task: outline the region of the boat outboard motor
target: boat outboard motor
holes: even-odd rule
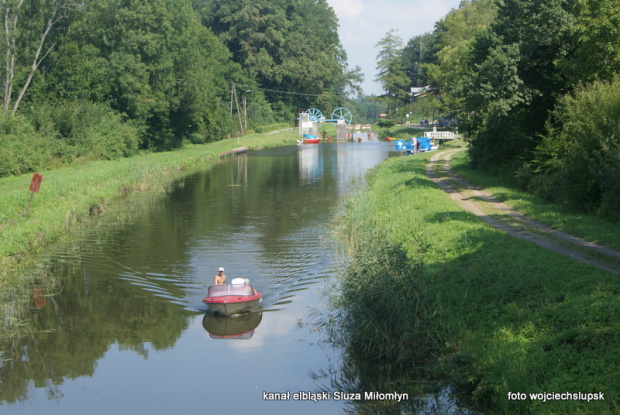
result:
[[[235,278],[231,280],[231,284],[236,285],[249,285],[249,279],[245,278]]]

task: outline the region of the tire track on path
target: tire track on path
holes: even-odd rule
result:
[[[463,150],[451,150],[435,153],[426,167],[427,176],[443,190],[460,206],[496,228],[516,237],[536,244],[544,248],[564,255],[576,260],[596,267],[616,275],[620,275],[620,251],[615,250],[554,229],[543,223],[534,220],[496,199],[493,195],[470,184],[462,178],[451,172],[449,164],[453,154]],[[465,195],[465,191],[472,194],[472,196]]]

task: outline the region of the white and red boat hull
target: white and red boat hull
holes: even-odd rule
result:
[[[260,309],[262,300],[262,293],[256,290],[248,284],[240,285],[231,285],[226,284],[222,285],[209,286],[208,295],[202,300],[209,308],[209,310],[216,314],[227,316],[253,311]]]

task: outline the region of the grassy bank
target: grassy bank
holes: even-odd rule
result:
[[[219,154],[238,147],[247,146],[251,149],[295,143],[297,135],[290,131],[273,134],[252,134],[244,137],[228,139],[209,144],[187,146],[177,151],[136,156],[114,161],[100,161],[49,171],[39,171],[44,176],[40,192],[34,196],[28,219],[24,216],[30,195],[28,188],[32,175],[28,174],[0,179],[0,230],[2,234],[0,241],[0,289],[15,283],[21,268],[30,264],[35,256],[48,245],[68,235],[91,217],[103,214],[109,205],[115,203],[131,192],[140,191],[164,192],[173,180],[194,169],[217,163]]]
[[[502,233],[456,206],[424,173],[430,154],[391,159],[378,166],[369,179],[368,188],[348,203],[340,233],[345,243],[350,261],[343,271],[343,296],[338,303],[346,309],[341,321],[361,323],[344,325],[352,341],[348,348],[367,357],[406,361],[427,367],[458,385],[471,399],[473,405],[487,413],[587,413],[594,414],[619,412],[620,382],[616,372],[620,362],[620,289],[614,276]],[[605,401],[552,400],[545,402],[530,399],[529,394],[542,392],[604,393]],[[377,287],[414,285],[416,293],[395,294],[398,290]],[[522,400],[508,399],[508,392],[525,393],[527,398]],[[381,313],[374,307],[361,307],[362,302],[383,304]],[[373,275],[360,277],[360,269],[364,269]],[[401,312],[407,306],[417,312]],[[382,264],[372,270],[368,264]],[[397,252],[405,252],[405,261]]]
[[[549,203],[541,198],[520,190],[514,178],[494,175],[488,175],[469,167],[469,161],[466,151],[454,155],[451,164],[452,170],[463,177],[470,183],[480,187],[493,194],[501,201],[528,215],[534,219],[547,224],[554,228],[615,249],[620,250],[620,223],[607,220],[601,217],[586,214]]]

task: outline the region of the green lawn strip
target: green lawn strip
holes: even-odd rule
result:
[[[608,413],[618,409],[620,382],[617,372],[620,362],[620,287],[615,276],[498,231],[453,203],[446,194],[426,177],[425,167],[431,154],[388,160],[377,167],[369,180],[368,190],[356,198],[350,206],[370,204],[365,213],[356,215],[358,229],[372,227],[385,231],[388,238],[403,245],[411,258],[426,265],[432,282],[425,289],[428,300],[436,305],[444,345],[436,351],[436,365],[442,375],[470,392],[475,405],[487,411],[505,413]],[[508,400],[508,392],[531,393],[554,392],[604,393],[605,402],[560,401]],[[385,305],[394,300],[385,298]]]
[[[620,269],[620,259],[605,255],[581,245],[567,241],[559,236],[545,231],[520,220],[510,215],[502,209],[496,206],[491,202],[479,197],[475,194],[474,190],[463,187],[463,183],[448,176],[442,164],[437,163],[433,170],[438,177],[442,177],[445,182],[475,203],[478,208],[484,213],[490,217],[510,227],[519,232],[526,232],[532,235],[540,236],[550,240],[559,246],[576,252],[585,257],[595,260],[604,262],[612,266],[613,268]]]
[[[451,165],[452,171],[473,185],[477,186],[492,194],[499,200],[537,221],[547,224],[553,228],[620,251],[620,223],[612,222],[599,217],[580,212],[576,212],[550,203],[540,198],[527,193],[518,189],[515,182],[509,178],[496,175],[488,175],[470,168],[468,162],[467,154],[464,152],[453,155]]]
[[[44,176],[39,193],[34,195],[29,217],[24,217],[30,194],[28,188],[32,174],[0,179],[0,265],[0,287],[10,284],[18,269],[47,246],[82,224],[87,217],[100,214],[110,203],[114,203],[129,193],[137,191],[165,192],[167,187],[176,179],[196,168],[204,167],[217,162],[219,154],[241,146],[255,149],[272,146],[295,144],[298,137],[294,132],[288,131],[271,135],[253,134],[239,138],[233,138],[203,145],[190,145],[175,151],[142,155],[111,161],[97,161],[82,165],[75,165],[55,170],[38,172]]]

